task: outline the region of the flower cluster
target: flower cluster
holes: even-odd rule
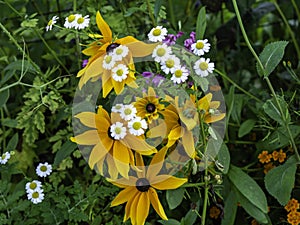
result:
[[[270,170],[275,167],[274,162],[279,161],[277,162],[282,163],[285,161],[286,157],[286,153],[281,149],[278,151],[276,151],[276,150],[271,153],[270,153],[267,151],[262,151],[258,156],[259,161],[263,164],[265,164],[264,167],[264,172],[265,174]]]
[[[0,158],[0,164],[6,164],[10,158],[11,156],[12,155],[8,152],[5,152],[5,154],[4,152]]]
[[[291,198],[285,207],[284,207],[287,212],[288,212],[287,219],[288,223],[292,225],[298,225],[300,222],[300,212],[297,211],[300,207],[299,203],[297,199],[292,198],[292,200]]]
[[[42,187],[42,183],[40,181],[36,180],[32,180],[32,181],[26,183],[25,187],[27,195],[28,201],[29,199],[32,203],[37,204],[42,202],[44,198],[44,191]],[[51,174],[52,170],[52,166],[46,162],[44,163],[39,163],[39,164],[36,169],[36,174],[41,177],[45,177]]]
[[[80,30],[84,29],[89,26],[90,19],[89,16],[90,15],[82,16],[82,14],[72,14],[68,16],[65,19],[64,27],[68,29],[74,28],[75,29]],[[54,24],[56,24],[59,19],[59,17],[55,15],[49,21],[46,27],[46,31],[48,31],[52,30]]]

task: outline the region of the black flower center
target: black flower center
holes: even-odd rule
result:
[[[108,137],[112,139],[113,140],[115,140],[111,135],[110,127],[109,126],[107,133],[108,133]]]
[[[146,110],[148,113],[152,113],[155,112],[156,108],[156,106],[152,103],[148,103],[146,106]]]
[[[149,190],[150,186],[149,181],[145,178],[139,178],[136,182],[136,188],[141,192],[145,192]]]
[[[121,45],[117,43],[113,43],[109,45],[108,45],[106,49],[106,52],[109,53],[113,51],[113,50],[119,46]]]

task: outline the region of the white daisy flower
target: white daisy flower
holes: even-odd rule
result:
[[[52,170],[52,166],[46,162],[44,163],[39,163],[39,164],[36,169],[36,174],[41,177],[45,177],[51,174]]]
[[[111,111],[116,113],[120,113],[122,110],[124,106],[123,104],[115,104],[117,105],[113,106]]]
[[[37,180],[33,180],[32,182],[27,182],[25,186],[26,192],[28,193],[33,192],[37,190],[42,189],[42,184],[41,182]]]
[[[129,72],[128,68],[124,64],[120,64],[118,65],[112,69],[112,77],[115,81],[120,82],[121,82],[121,81],[126,79]]]
[[[89,24],[90,20],[89,15],[87,15],[83,17],[82,16],[81,14],[76,14],[76,20],[75,18],[74,28],[80,30],[85,28],[89,26]]]
[[[58,16],[53,16],[51,20],[50,19],[46,27],[46,31],[52,30],[52,26],[56,23],[59,18]]]
[[[114,56],[112,55],[105,55],[105,56],[102,63],[103,68],[107,70],[111,70],[114,66],[116,62]]]
[[[166,58],[173,53],[172,52],[172,51],[170,47],[165,44],[160,45],[156,46],[156,47],[153,51],[152,56],[156,62],[165,62]]]
[[[165,39],[165,37],[167,34],[167,29],[162,27],[163,26],[157,26],[157,27],[150,29],[152,30],[148,33],[148,37],[151,42],[159,42]]]
[[[130,133],[136,136],[140,136],[140,135],[144,134],[145,131],[144,130],[148,127],[145,119],[141,119],[141,117],[137,117],[132,120],[128,122],[128,126],[129,130]]]
[[[64,27],[68,28],[69,29],[74,27],[76,23],[76,18],[78,14],[72,14],[67,17],[65,19]]]
[[[43,201],[44,197],[44,194],[42,189],[40,189],[30,192],[27,193],[28,200],[31,200],[31,202],[34,202],[32,203],[37,204]]]
[[[130,105],[124,105],[120,113],[121,118],[127,121],[134,119],[136,116],[137,111],[135,107],[133,105],[129,104]]]
[[[166,58],[165,62],[161,62],[161,67],[162,71],[166,74],[173,73],[174,71],[175,66],[180,66],[180,62],[179,58],[174,55],[170,55]]]
[[[119,46],[113,50],[113,54],[115,58],[115,61],[121,61],[123,58],[127,56],[129,52],[129,48],[127,46],[121,45]]]
[[[189,75],[189,71],[185,68],[187,67],[181,66],[175,66],[174,69],[173,73],[171,74],[173,74],[171,78],[171,80],[175,83],[179,84],[187,80]]]
[[[5,152],[5,154],[4,152],[0,158],[0,164],[6,164],[10,158],[11,156],[12,155],[8,152]]]
[[[123,126],[123,123],[119,122],[115,122],[117,123],[111,125],[110,128],[111,135],[115,140],[119,140],[124,138],[125,137],[127,133],[126,131],[126,127]]]
[[[210,48],[210,44],[207,39],[203,39],[205,40],[197,40],[197,42],[191,45],[191,50],[192,50],[194,54],[199,56],[203,55],[208,52],[209,52]]]
[[[212,73],[214,69],[214,63],[210,63],[210,59],[209,58],[205,59],[206,58],[201,58],[195,62],[194,67],[193,67],[197,75],[202,76],[200,77],[204,77],[208,76],[208,74]]]

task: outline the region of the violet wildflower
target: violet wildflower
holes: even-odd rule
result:
[[[182,33],[181,31],[176,34],[177,35],[172,34],[168,34],[167,37],[163,40],[163,44],[164,43],[169,46],[172,45],[174,45],[175,44],[177,39],[183,35],[183,31]]]
[[[88,59],[84,59],[82,62],[82,67],[84,68],[88,63]]]
[[[192,52],[192,47],[191,49],[192,43],[193,45],[196,41],[195,37],[196,35],[196,34],[194,31],[190,33],[190,38],[189,38],[184,41],[184,45],[188,51]]]
[[[155,74],[151,72],[146,71],[142,73],[142,76],[147,79],[146,81],[148,84],[150,80],[155,86],[157,86],[166,79],[161,75],[159,74]]]

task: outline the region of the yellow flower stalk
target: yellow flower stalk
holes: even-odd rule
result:
[[[112,137],[111,130],[112,125],[118,122],[124,122],[118,113],[111,113],[111,118],[105,109],[100,106],[97,111],[97,113],[89,112],[83,112],[76,115],[75,118],[78,118],[82,124],[93,129],[90,129],[72,138],[73,141],[80,145],[94,145],[89,157],[88,164],[92,169],[96,166],[100,174],[104,175],[105,164],[107,164],[109,176],[113,179],[117,179],[118,174],[128,178],[128,173],[130,169],[130,165],[134,165],[134,158],[132,150],[144,155],[150,155],[158,151],[155,148],[147,144],[143,136],[135,136],[127,132],[124,138],[117,139]]]
[[[110,206],[116,206],[122,204],[126,202],[124,220],[124,222],[130,218],[132,225],[141,225],[145,224],[146,219],[149,213],[150,203],[159,216],[164,220],[168,219],[161,204],[157,194],[156,190],[162,190],[175,189],[187,182],[187,178],[179,178],[172,176],[168,174],[161,174],[160,172],[163,165],[165,156],[168,148],[164,148],[157,152],[153,157],[149,166],[145,168],[142,156],[137,153],[136,156],[136,164],[139,169],[136,173],[136,176],[129,176],[129,179],[122,178],[114,181],[110,180],[113,184],[121,188],[125,188],[115,197]]]
[[[92,81],[102,78],[103,97],[106,97],[109,92],[114,88],[114,89],[118,95],[124,88],[124,84],[132,86],[130,87],[135,87],[137,86],[135,82],[134,71],[135,70],[132,57],[143,57],[151,54],[153,50],[157,44],[147,44],[143,42],[138,40],[131,36],[127,36],[119,39],[113,38],[111,30],[109,26],[102,17],[99,10],[96,15],[96,22],[99,29],[102,35],[97,34],[89,35],[95,38],[99,38],[99,39],[90,44],[87,48],[82,51],[82,53],[90,57],[87,64],[85,68],[84,68],[78,72],[77,77],[80,77],[79,86],[80,90],[88,80],[92,79]],[[119,46],[119,45],[123,45],[129,47],[129,54],[125,57],[125,61],[122,62],[129,67],[130,73],[127,79],[123,82],[118,83],[114,82],[111,76],[111,71],[104,69],[102,65],[105,56],[109,53],[115,48]]]

